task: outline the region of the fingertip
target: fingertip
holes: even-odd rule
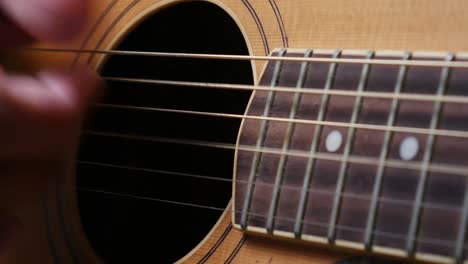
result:
[[[62,42],[72,39],[82,31],[87,21],[89,10],[90,0],[2,0],[0,3],[6,14],[24,30],[37,39],[45,41]]]

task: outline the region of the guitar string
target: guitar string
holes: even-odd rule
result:
[[[263,147],[258,149],[252,146],[231,144],[230,143],[210,142],[204,141],[150,136],[146,136],[96,131],[88,130],[84,130],[82,134],[102,137],[106,137],[152,142],[169,143],[202,147],[243,151],[252,152],[258,152],[276,155],[287,155],[296,157],[307,158],[313,157],[315,159],[333,161],[342,161],[342,158],[340,154],[333,154],[321,152],[318,152],[312,156],[308,151],[294,150],[284,151],[278,148]],[[428,171],[463,176],[468,177],[468,166],[459,166],[436,163],[433,163],[429,165]],[[421,162],[417,161],[404,161],[389,159],[384,162],[384,166],[393,168],[419,171],[421,167]],[[379,159],[364,156],[350,155],[346,162],[365,165],[378,166],[380,163]]]
[[[255,56],[244,56],[222,55],[187,54],[175,54],[157,53],[127,52],[108,51],[88,50],[73,50],[75,51],[67,50],[54,50],[61,52],[87,52],[109,54],[151,56],[167,57],[190,58],[219,59],[255,60],[273,60],[294,61],[298,61],[302,62],[306,61],[313,62],[338,62],[343,63],[366,64],[395,65],[420,66],[431,67],[443,67],[464,68],[468,68],[468,64],[457,62],[453,63],[441,62],[415,61],[404,61],[397,64],[398,60],[371,60],[373,61],[354,59],[321,59],[311,58],[310,60],[306,60],[303,58],[282,58]],[[120,194],[92,190],[103,193],[122,196]],[[407,237],[403,235],[399,236],[406,241]],[[429,239],[433,242],[436,241],[440,244],[440,240]],[[452,243],[445,241],[448,245],[452,246]],[[421,239],[415,239],[421,242],[426,242]],[[394,234],[388,234],[394,237],[398,236]],[[126,195],[129,198],[138,198],[135,196],[130,197]],[[225,209],[217,208],[219,210],[225,211]],[[337,225],[337,228],[344,228],[341,226]],[[311,223],[305,221],[306,225]],[[137,197],[147,199],[149,198]],[[196,204],[191,206],[197,206]],[[360,233],[363,230],[359,230]]]
[[[343,127],[356,128],[361,128],[377,130],[381,130],[399,132],[418,133],[423,134],[449,136],[468,138],[468,134],[460,131],[442,130],[425,130],[421,128],[397,127],[394,126],[383,130],[384,126],[357,124],[360,127],[356,127],[353,125],[348,125]],[[428,101],[467,103],[468,102],[468,98],[464,97],[459,97],[453,96],[449,97],[445,96],[435,96],[414,94],[408,97],[409,100]],[[198,83],[188,82],[176,82],[157,80],[143,80],[119,78],[113,78],[114,81],[133,81],[158,83],[163,83],[173,85],[189,85],[198,87],[203,86],[219,87],[221,84]],[[406,95],[400,94],[401,95],[372,93],[366,95],[375,98],[395,98],[395,96],[401,99],[405,98]],[[363,92],[354,92],[336,91],[331,93],[328,91],[329,94],[337,94],[349,96],[360,96]],[[291,120],[297,123],[317,124],[317,121],[295,119]],[[255,89],[256,86],[249,87],[243,86],[234,87],[231,85],[224,85],[224,89],[231,87],[241,89]],[[275,120],[269,119],[272,117],[262,117],[261,120],[280,121],[291,121],[284,118]],[[205,113],[192,111],[191,114],[207,115],[208,114],[222,114],[220,113]],[[38,51],[50,51],[55,52],[58,50],[40,49],[32,49]],[[237,116],[240,118],[257,118],[254,116]],[[338,124],[332,124],[330,122],[319,124],[320,125],[333,125],[338,126]],[[257,87],[262,90],[267,89],[271,91],[276,89],[272,88]],[[154,108],[153,110],[166,111],[166,113],[169,109]],[[285,90],[285,86],[279,88],[286,92],[293,92],[289,89]],[[168,53],[163,53],[163,55],[159,53],[155,53],[155,56],[164,55],[168,55]],[[66,52],[72,52],[75,50],[59,50]],[[173,112],[177,111],[181,112],[182,110],[169,110]],[[85,50],[82,52],[90,52],[93,50]],[[317,91],[309,91],[312,93],[320,93]],[[119,51],[105,51],[108,52],[121,52]],[[189,112],[185,110],[185,114],[189,114]],[[199,54],[187,54],[190,55],[201,55]],[[108,76],[109,81],[113,79]],[[223,117],[228,117],[225,113]],[[229,113],[230,117],[235,117],[230,114]],[[142,52],[137,52],[135,53],[139,54]],[[367,62],[370,60],[363,60]],[[326,93],[322,91],[321,94]],[[410,61],[402,60],[406,62]],[[295,92],[299,92],[296,89]]]
[[[235,180],[204,175],[198,174],[177,172],[173,171],[153,169],[130,166],[119,165],[107,163],[81,160],[75,161],[79,165],[101,167],[138,172],[141,172],[155,174],[164,174],[186,178],[201,179],[201,180],[214,181],[231,184],[236,183],[247,184],[249,181],[241,180]],[[462,212],[460,207],[439,203],[423,202],[422,207],[430,209],[434,209],[458,213]],[[414,205],[412,200],[390,198],[382,197],[377,198],[377,201],[396,205],[409,206]],[[342,197],[367,201],[371,201],[372,197],[353,193],[349,193],[343,192]],[[321,189],[314,189],[310,188],[307,192],[313,194],[318,194],[330,196],[334,196],[335,192]],[[286,190],[299,191],[303,189],[299,186],[282,185],[281,188]],[[274,184],[265,182],[256,182],[255,185],[270,187],[274,186]]]
[[[296,62],[307,62],[330,63],[359,64],[389,65],[406,66],[437,67],[462,68],[468,68],[468,62],[464,61],[451,61],[453,62],[430,60],[413,60],[409,61],[399,59],[395,60],[379,59],[359,59],[337,58],[317,58],[291,57],[269,56],[234,55],[208,54],[186,53],[160,52],[131,51],[121,50],[76,49],[43,48],[32,47],[27,48],[18,48],[18,50],[28,52],[57,53],[70,53],[75,54],[84,53],[91,54],[114,55],[136,56],[151,57],[180,58],[205,59],[226,60],[260,61],[273,61]]]
[[[398,236],[402,239],[406,239],[406,236],[400,235],[390,234],[388,235],[392,235],[395,239],[395,235],[397,238]],[[344,230],[345,229],[347,228],[342,226],[340,226],[342,227],[338,226],[339,230],[340,228]],[[430,240],[432,241],[425,241],[428,243],[434,243],[434,240]],[[360,232],[363,230],[358,230],[360,229],[354,231],[358,231]],[[377,231],[373,233],[375,233],[376,234],[380,232]],[[311,224],[306,222],[305,222],[305,224]],[[289,219],[289,221],[292,221],[292,219]],[[417,241],[422,239],[416,239]],[[225,210],[220,208],[219,208],[221,210]],[[424,241],[420,241],[418,242],[422,242]],[[465,170],[465,168],[462,169]],[[386,235],[384,234],[383,234],[384,236]],[[436,242],[438,243],[437,240]],[[400,165],[399,167],[401,167]],[[199,207],[198,205],[197,207]],[[382,233],[381,231],[380,233]]]
[[[438,97],[440,98],[429,98],[419,99],[424,101],[424,100],[428,101],[433,100],[442,100],[442,101],[446,98],[442,98]],[[437,67],[441,66],[440,67],[457,67],[459,66],[454,65],[450,66],[446,65],[447,64],[443,65],[442,64],[438,66],[436,65]],[[368,63],[366,62],[353,61],[350,61],[346,62],[342,62],[345,63]],[[434,66],[434,64],[430,65],[422,65],[422,64],[418,66]],[[406,236],[401,235],[400,238],[405,239],[406,239]],[[372,64],[381,64],[378,62],[376,62]],[[226,209],[217,208],[224,211]],[[447,244],[451,245],[452,244],[446,241],[447,243]],[[463,65],[459,67],[465,68]],[[391,235],[395,237],[395,235],[393,234],[389,234]],[[462,99],[462,103],[467,103],[463,101]],[[360,233],[363,230],[359,230]],[[415,65],[419,64],[417,63],[417,61]],[[384,64],[388,64],[386,63],[381,63]],[[114,192],[113,195],[116,195]],[[374,233],[377,233],[377,229],[376,232]],[[308,224],[307,221],[306,224]],[[339,225],[338,228],[340,228]],[[398,64],[401,65],[403,64]],[[431,240],[434,241],[436,240]],[[292,59],[291,61],[293,61]],[[387,62],[389,62],[388,60]],[[355,94],[354,96],[356,96]],[[371,94],[370,96],[372,96]],[[402,96],[404,96],[403,94]],[[403,97],[402,99],[404,99]],[[197,206],[196,204],[195,206]],[[385,95],[384,96],[385,98]]]
[[[81,187],[76,189],[80,192],[96,193],[94,194],[109,195],[129,199],[143,200],[147,201],[156,202],[202,209],[224,212],[231,212],[240,213],[240,211],[236,211],[232,209],[189,203],[183,202],[137,195],[122,193],[90,188],[81,188]],[[419,237],[414,239],[416,242],[443,246],[449,249],[454,248],[454,241],[432,238],[423,238]],[[388,238],[399,239],[403,241],[407,241],[407,236],[402,234],[396,234],[378,230],[372,231],[375,235]],[[336,228],[345,231],[360,233],[365,231],[364,229],[340,224],[336,224]],[[303,220],[304,224],[323,228],[327,228],[329,223],[308,220]],[[296,220],[288,217],[275,216],[276,220],[281,220],[289,222],[293,222]],[[257,213],[249,212],[249,215],[258,218],[264,218],[265,216]],[[468,249],[468,245],[463,248]]]
[[[352,97],[362,97],[380,99],[396,99],[408,101],[437,102],[464,104],[468,104],[468,96],[451,96],[443,95],[439,96],[426,94],[406,93],[381,92],[363,91],[333,90],[324,90],[320,88],[312,88],[306,87],[299,89],[288,87],[275,86],[274,88],[269,86],[259,85],[228,84],[222,83],[195,82],[179,81],[151,79],[133,78],[108,77],[104,76],[103,79],[107,81],[116,82],[147,84],[174,86],[181,86],[208,89],[235,90],[258,91],[274,91],[278,93],[311,94],[312,95],[332,95]]]
[[[417,134],[443,136],[461,138],[468,138],[468,132],[457,130],[430,129],[414,127],[392,126],[378,125],[374,124],[356,123],[352,124],[344,122],[311,120],[303,119],[296,119],[267,116],[258,116],[256,115],[223,113],[213,112],[193,111],[189,110],[173,109],[152,107],[138,106],[124,105],[101,103],[97,103],[93,105],[99,108],[111,108],[125,110],[129,110],[150,111],[167,113],[178,114],[201,116],[217,117],[237,119],[241,119],[264,120],[290,123],[327,126],[338,127],[361,129],[384,131],[400,132]]]
[[[336,126],[358,128],[399,132],[416,133],[423,134],[448,136],[468,138],[468,133],[459,131],[443,130],[432,130],[419,128],[399,127],[394,126],[390,128],[384,126],[361,124],[354,125],[344,123],[338,124],[338,122],[332,122],[322,121],[320,125],[334,125]],[[226,117],[249,118],[264,120],[270,120],[277,121],[316,124],[318,121],[295,119],[290,120],[283,118],[280,119],[271,117],[261,117],[242,115],[244,116],[237,115],[217,113],[198,112],[192,111],[177,110],[154,108],[151,110],[169,112],[175,113],[174,112],[189,114],[208,115],[213,115]],[[426,101],[429,100],[435,101],[433,100],[448,102],[446,101],[462,103],[468,103],[467,98],[463,98],[454,96],[445,98],[442,98],[446,96],[436,96],[412,95],[410,99]],[[211,84],[205,83],[177,82],[163,81],[159,81],[161,83],[176,85],[208,86]],[[377,95],[380,93],[375,93],[373,94],[367,94],[371,97],[390,98],[395,97],[395,94],[385,94]],[[121,79],[115,78],[112,80],[129,81],[137,81],[139,80],[131,79]],[[350,93],[342,93],[345,91],[336,91],[336,94],[346,94],[351,97]],[[141,80],[138,81],[148,82],[159,82],[156,80]],[[244,89],[248,88],[253,89],[249,87],[242,86],[233,88],[240,88]],[[112,107],[116,108],[119,106],[107,104],[107,107]],[[354,96],[359,96],[359,94],[364,92],[354,92]],[[218,87],[222,84],[212,84],[212,87]],[[138,110],[143,110],[143,108],[133,107],[133,110],[140,109]],[[226,89],[232,85],[224,85]],[[265,88],[269,90],[276,90],[272,88]],[[400,94],[399,97],[406,97]],[[144,108],[144,110],[149,110],[149,108]],[[314,93],[318,93],[318,91],[313,91]],[[129,105],[124,107],[128,109]],[[105,106],[105,104],[101,104],[101,106]],[[288,89],[288,92],[293,92]]]
[[[238,56],[211,55],[193,54],[173,54],[155,53],[149,54],[147,53],[143,54],[140,52],[122,52],[116,53],[116,51],[102,51],[92,50],[94,51],[78,50],[80,51],[65,51],[67,52],[89,52],[98,53],[128,55],[142,55],[146,56],[173,57],[177,57],[213,59],[221,59],[254,60],[273,60],[294,61],[309,61],[302,58],[278,58],[272,57],[250,56],[246,56],[242,57]],[[398,60],[376,60],[368,61],[370,60],[348,59],[318,59],[312,58],[309,62],[338,62],[343,63],[366,64],[395,65],[419,66],[432,67],[443,67],[464,68],[468,68],[468,64],[464,63],[457,62],[455,63],[419,61],[404,61],[397,64]],[[66,52],[63,50],[59,50],[59,52]],[[406,239],[406,236],[403,237]]]

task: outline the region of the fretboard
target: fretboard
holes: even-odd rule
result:
[[[463,263],[468,255],[466,237],[468,213],[468,69],[431,65],[432,62],[447,62],[468,61],[468,57],[461,54],[354,51],[277,50],[271,56],[283,57],[334,58],[334,62],[273,60],[268,62],[259,86],[265,88],[254,93],[241,129],[238,144],[235,180],[234,225],[244,230],[356,249],[435,262]],[[338,59],[360,59],[394,61],[390,64],[343,63]],[[417,66],[406,62],[423,62]]]

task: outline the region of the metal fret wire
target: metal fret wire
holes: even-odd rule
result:
[[[403,127],[395,126],[391,127],[379,125],[367,124],[359,123],[351,124],[343,122],[324,121],[300,119],[289,120],[289,118],[285,118],[265,116],[258,116],[235,114],[225,113],[205,112],[185,110],[161,108],[123,105],[96,103],[94,106],[104,108],[110,108],[126,110],[130,110],[151,111],[169,113],[193,115],[240,119],[249,119],[267,121],[285,122],[316,125],[325,125],[338,127],[364,129],[382,131],[402,132],[420,134],[428,135],[429,134],[439,136],[455,137],[460,138],[468,138],[468,132],[455,130],[430,129],[411,127]]]
[[[268,233],[272,234],[274,230],[274,220],[277,212],[280,193],[285,172],[288,156],[286,155],[281,155],[274,184],[272,197],[269,210],[266,228]],[[291,141],[292,141],[295,125],[294,123],[288,123],[287,129],[285,135],[283,144],[282,149],[283,152],[287,152],[289,150]],[[303,87],[306,79],[309,62],[303,62],[301,66],[298,81],[296,87],[297,90],[301,90]],[[294,119],[299,108],[301,102],[302,94],[298,93],[295,93],[294,96],[289,117],[290,119]],[[304,55],[304,57],[310,57],[314,54],[312,50],[307,50]]]
[[[159,174],[165,174],[182,177],[206,180],[222,182],[232,184],[233,182],[246,184],[249,182],[245,180],[235,180],[216,177],[197,174],[177,172],[164,170],[152,169],[128,166],[120,165],[91,161],[78,160],[76,162],[78,165],[102,167],[114,169],[119,169],[140,172]],[[452,212],[460,213],[461,211],[459,207],[435,203],[422,203],[424,208],[434,209]],[[413,201],[411,200],[396,199],[392,198],[379,197],[377,201],[381,202],[404,206],[413,205]],[[366,201],[371,201],[371,197],[363,195],[348,193],[342,193],[343,197],[356,199]],[[307,189],[306,193],[320,194],[330,196],[334,195],[334,192],[320,189]],[[302,187],[283,185],[284,189],[300,191]],[[273,183],[259,182],[255,185],[272,187]]]
[[[302,230],[303,226],[302,223],[304,216],[306,208],[308,197],[308,191],[312,178],[312,174],[315,162],[314,156],[317,152],[317,146],[318,146],[323,127],[320,125],[316,125],[310,149],[311,152],[311,156],[308,160],[306,169],[304,175],[304,179],[297,213],[294,228],[294,233],[296,238],[300,238],[302,234]],[[326,83],[324,89],[326,91],[330,90],[334,82],[337,65],[336,63],[332,63],[329,68]],[[323,94],[317,119],[319,121],[323,121],[325,115],[328,108],[329,96],[328,94]],[[341,51],[337,51],[333,54],[333,58],[337,58],[341,55]]]
[[[294,88],[286,87],[277,87],[273,88],[268,86],[258,85],[229,84],[221,83],[192,82],[148,79],[128,78],[105,77],[104,75],[103,79],[108,81],[129,83],[150,84],[156,85],[179,86],[198,88],[209,89],[237,90],[256,91],[270,91],[290,93],[295,93],[321,95],[334,95],[354,97],[359,96],[367,98],[386,99],[397,99],[411,101],[433,102],[438,101],[446,103],[468,104],[468,96],[447,96],[449,95],[440,96],[424,94],[400,94],[396,95],[395,93],[363,91],[331,90],[326,91],[321,88],[316,88],[308,87],[305,89],[298,90]]]
[[[247,188],[246,196],[244,201],[244,205],[242,209],[241,222],[241,228],[246,229],[248,225],[248,214],[253,197],[256,176],[258,172],[259,166],[261,160],[262,152],[256,151],[252,160],[250,173],[249,176],[249,182]],[[259,149],[263,147],[268,127],[269,120],[265,119],[260,123],[259,135],[257,139],[256,145],[256,149]],[[269,117],[271,109],[274,102],[275,95],[275,91],[269,91],[266,103],[264,110],[263,117]],[[271,82],[272,87],[276,86],[278,82],[282,65],[282,61],[278,61],[275,65],[274,72]],[[282,57],[286,54],[286,49],[283,49],[279,52],[279,56]]]
[[[433,147],[435,140],[434,134],[430,133],[427,139],[424,156],[422,161],[418,183],[415,198],[409,230],[406,248],[409,256],[413,256],[415,253],[416,243],[415,238],[417,237],[421,218],[421,205],[425,196],[428,174],[428,168],[432,158]],[[450,75],[450,68],[446,67],[442,69],[439,85],[437,91],[437,95],[441,96],[445,93]],[[433,114],[431,119],[430,130],[434,130],[438,127],[442,105],[440,102],[435,102],[434,107]],[[454,58],[454,54],[447,55],[446,61],[452,61]]]
[[[378,199],[380,195],[383,179],[385,168],[385,161],[387,158],[390,146],[390,144],[393,135],[390,131],[386,131],[384,137],[384,139],[381,151],[380,158],[372,193],[372,197],[368,216],[366,226],[366,230],[364,238],[364,244],[367,250],[371,248],[373,242],[372,231],[375,227],[375,221],[377,216],[378,206]],[[406,80],[407,68],[406,66],[400,66],[398,75],[394,91],[395,94],[400,94],[403,89]],[[395,122],[396,117],[399,105],[399,99],[394,98],[392,102],[387,122],[387,126],[393,126]],[[409,60],[411,57],[411,53],[406,53],[403,58],[405,60]]]
[[[220,211],[221,212],[232,212],[239,213],[241,212],[230,209],[189,203],[175,201],[135,195],[122,193],[118,193],[109,191],[87,188],[77,188],[78,191],[99,194],[115,196],[130,199],[144,200],[148,201],[166,203],[172,204],[203,209]],[[417,241],[441,246],[449,248],[453,248],[453,242],[451,241],[437,239],[431,238],[421,238]],[[397,239],[405,240],[407,238],[405,235],[390,233],[383,231],[375,230],[374,234],[379,236],[392,238]],[[353,232],[360,233],[363,231],[361,228],[357,228],[349,226],[337,225],[337,229]],[[315,221],[304,221],[304,224],[325,228],[329,227],[327,223]],[[259,214],[250,212],[251,217],[263,218],[265,216]],[[276,216],[276,218],[286,221],[294,221],[294,219],[283,217]],[[468,249],[466,246],[465,249]]]
[[[464,68],[468,68],[468,63],[460,61],[454,62],[439,61],[415,60],[411,61],[372,59],[374,60],[360,59],[351,59],[315,58],[288,57],[274,56],[262,56],[240,55],[201,54],[187,53],[148,52],[140,51],[108,50],[96,50],[84,49],[80,50],[76,49],[63,49],[41,48],[21,48],[20,50],[32,52],[66,53],[83,53],[109,55],[139,56],[150,57],[188,58],[203,59],[228,60],[240,60],[249,61],[256,60],[261,61],[306,62],[331,63],[361,64],[365,64],[407,66],[436,67]]]
[[[341,155],[320,152],[312,156],[309,152],[296,150],[292,151],[284,152],[280,149],[264,147],[260,149],[251,146],[230,144],[226,143],[200,141],[196,140],[188,140],[171,138],[148,136],[144,136],[106,132],[92,131],[88,130],[83,132],[83,133],[87,135],[117,138],[131,140],[138,140],[152,142],[169,143],[195,146],[219,149],[239,150],[244,151],[266,153],[280,155],[287,155],[308,158],[313,157],[319,160],[342,161]],[[428,170],[432,172],[437,172],[464,176],[468,176],[468,167],[464,166],[459,166],[433,163],[429,165]],[[395,168],[414,170],[420,171],[421,167],[421,162],[391,160],[387,159],[385,162],[385,166]],[[364,156],[358,156],[354,155],[349,157],[347,162],[366,165],[378,165],[378,159]]]
[[[468,182],[465,178],[465,192],[463,205],[462,209],[462,213],[460,218],[460,222],[458,230],[459,230],[456,242],[456,247],[454,253],[455,258],[458,264],[459,263],[463,263],[464,257],[464,246],[466,238],[468,217]]]
[[[336,236],[336,231],[335,227],[338,221],[341,207],[342,194],[344,189],[345,183],[347,178],[348,168],[348,159],[350,155],[352,149],[355,130],[352,126],[348,130],[347,137],[344,148],[341,162],[340,169],[336,185],[335,197],[334,195],[332,210],[330,216],[330,224],[328,230],[328,240],[330,243],[334,243]],[[360,80],[357,90],[359,91],[363,91],[366,89],[370,68],[370,64],[364,64],[362,70]],[[362,103],[362,97],[356,97],[350,122],[350,124],[355,124],[358,120],[361,109]],[[372,59],[375,53],[373,52],[368,52],[366,59]]]

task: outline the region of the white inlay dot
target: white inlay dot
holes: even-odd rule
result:
[[[417,138],[413,136],[412,136],[405,138],[402,142],[400,146],[399,153],[402,160],[411,160],[415,158],[419,150],[419,143]]]
[[[326,147],[327,151],[332,152],[336,152],[340,147],[342,143],[342,136],[340,132],[336,130],[332,130],[328,135],[326,139]]]

